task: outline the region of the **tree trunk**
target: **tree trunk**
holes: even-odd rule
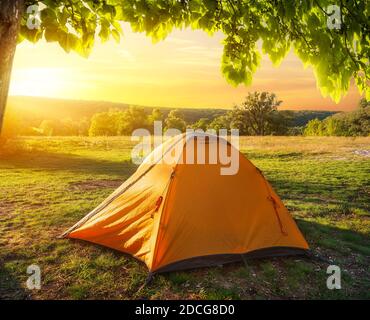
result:
[[[24,6],[24,0],[0,0],[0,136],[1,134],[9,88],[10,78],[16,46],[20,23],[22,17]]]

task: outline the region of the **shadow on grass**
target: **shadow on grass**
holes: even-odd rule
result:
[[[335,250],[338,254],[347,253],[349,249],[353,252],[364,255],[365,259],[370,257],[370,236],[354,231],[326,225],[311,221],[307,221],[299,219],[296,219],[299,228],[309,243],[310,249],[314,251],[317,244],[327,249]],[[84,248],[92,246],[99,249],[102,252],[113,252],[117,255],[121,255],[129,259],[132,259],[132,262],[137,262],[141,265],[146,268],[144,263],[130,255],[104,246],[80,239],[67,239],[71,242]],[[249,258],[246,256],[247,259],[253,261],[265,261],[271,258]],[[244,264],[241,260],[240,262],[227,264],[230,265],[237,264],[242,265]],[[284,257],[280,257],[276,259],[284,259]],[[311,260],[308,256],[306,260]],[[188,269],[192,271],[196,269]],[[164,274],[172,274],[170,272]]]
[[[285,160],[295,160],[302,159],[305,155],[305,153],[301,152],[283,152],[279,151],[269,152],[263,152],[263,153],[255,151],[242,151],[242,154],[251,161],[259,159],[266,160],[266,159],[273,160],[280,160],[278,159]]]
[[[4,267],[4,266],[0,261],[0,300],[25,299],[27,299],[28,295],[28,294],[25,289],[21,286],[19,279],[11,271]]]
[[[339,184],[335,184],[319,182],[310,182],[306,181],[302,182],[292,181],[280,179],[269,179],[269,180],[274,188],[281,197],[286,200],[297,200],[303,203],[315,204],[319,207],[323,205],[336,205],[342,207],[344,211],[348,207],[359,208],[370,212],[370,197],[366,187],[360,185],[349,188],[349,184],[343,183]]]
[[[63,153],[54,153],[42,151],[24,152],[6,155],[0,155],[0,168],[25,169],[45,170],[52,171],[56,170],[77,172],[82,173],[116,175],[131,175],[136,170],[137,166],[127,159],[120,161],[114,161],[99,159],[88,158],[76,155]]]
[[[297,224],[309,243],[310,244],[315,246],[316,245],[325,248],[330,249],[339,254],[346,255],[349,253],[356,253],[362,255],[365,259],[369,259],[370,255],[370,236],[359,232],[347,229],[343,229],[336,227],[311,221],[297,219]]]
[[[248,260],[249,269],[243,270],[243,275],[235,275],[235,271],[244,266],[244,262],[239,262],[216,267],[211,267],[181,271],[185,279],[178,279],[175,272],[163,274],[163,277],[156,277],[153,284],[145,288],[141,295],[147,298],[162,292],[166,294],[178,294],[183,291],[182,283],[189,280],[189,288],[194,291],[198,290],[195,286],[211,275],[209,280],[205,281],[205,298],[211,298],[215,292],[224,292],[218,298],[222,299],[239,298],[253,298],[257,295],[263,294],[265,298],[278,297],[282,298],[296,296],[301,283],[308,283],[306,290],[299,293],[299,298],[321,298],[325,299],[338,298],[326,289],[326,273],[322,271],[317,271],[312,266],[312,262],[321,264],[326,269],[327,263],[306,258],[297,263],[297,257],[279,257]],[[70,277],[62,278],[49,278],[51,282],[58,281],[59,287],[68,288],[58,293],[52,286],[49,292],[42,291],[42,298],[52,297],[57,298],[61,294],[65,297],[74,299],[90,288],[100,287],[96,294],[92,291],[88,298],[102,298],[101,292],[104,292],[104,298],[115,298],[118,291],[126,294],[125,298],[132,299],[138,297],[137,293],[145,281],[148,271],[145,264],[126,254],[82,240],[72,239],[59,241],[68,241],[80,254],[73,250],[64,253],[64,260],[43,261],[43,268],[48,268],[50,277],[59,273],[54,271],[63,268],[72,260],[76,262],[68,270]],[[366,294],[366,282],[369,276],[366,270],[369,260],[369,237],[354,231],[346,230],[310,221],[298,220],[299,226],[314,251],[317,246],[324,250],[319,251],[327,257],[332,256],[335,263],[351,271],[351,276],[346,278],[343,286],[345,290],[340,298],[364,298]],[[9,269],[0,266],[0,299],[28,299],[27,291],[21,286],[22,268]],[[40,251],[34,251],[31,257],[24,257],[10,255],[4,258],[3,263],[17,261],[17,263],[24,264],[40,255]],[[284,273],[289,281],[284,291],[278,290],[285,280],[280,278],[271,281],[270,273],[277,274]],[[240,289],[240,277],[246,277],[255,293],[247,292]],[[221,280],[227,275],[230,290],[224,291]],[[108,271],[113,275],[111,280],[97,281]],[[354,260],[349,253],[357,253],[363,256],[361,260]],[[279,262],[271,266],[272,270],[265,270],[264,265],[272,261]],[[51,247],[41,251],[44,256],[55,247]],[[268,282],[270,295],[263,290]],[[78,258],[85,258],[87,263],[80,264]],[[123,280],[118,284],[111,282],[118,278]],[[250,266],[255,270],[256,276],[252,276]],[[106,256],[109,251],[113,253],[112,258]],[[95,276],[86,280],[86,274]],[[38,292],[35,292],[35,298],[38,298]],[[189,298],[185,292],[183,298]]]

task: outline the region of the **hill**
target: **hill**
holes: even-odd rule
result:
[[[22,118],[36,126],[43,120],[47,119],[54,120],[67,118],[73,120],[79,120],[85,118],[90,119],[95,113],[107,111],[111,109],[118,109],[123,110],[129,107],[131,105],[124,103],[118,103],[102,101],[71,100],[63,99],[57,99],[39,97],[9,96],[8,106],[10,110],[17,114],[22,114]],[[194,122],[200,118],[206,117],[212,119],[228,111],[224,109],[205,109],[183,108],[180,110],[183,113],[185,121],[189,123]],[[166,107],[157,107],[162,111],[165,116],[172,110],[176,108]],[[156,107],[150,106],[137,106],[144,108],[149,114]]]
[[[21,114],[23,119],[31,125],[38,126],[42,120],[49,119],[66,119],[79,120],[85,118],[90,119],[94,113],[107,111],[111,109],[118,109],[125,110],[130,104],[122,103],[118,103],[103,101],[72,100],[37,97],[9,96],[8,106],[10,110],[17,114]],[[181,108],[184,118],[187,123],[192,123],[201,118],[208,118],[211,120],[225,113],[228,109],[192,108]],[[305,126],[311,120],[316,118],[322,120],[338,112],[336,111],[323,111],[302,110],[298,111],[293,111],[293,115],[292,127]],[[174,108],[168,107],[158,107],[165,116]],[[140,106],[150,113],[152,109],[157,107],[149,106]]]

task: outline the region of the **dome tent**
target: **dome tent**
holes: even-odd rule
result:
[[[288,211],[261,172],[233,146],[221,138],[204,134],[186,133],[169,139],[151,153],[138,168],[136,172],[100,205],[61,236],[85,240],[127,253],[144,262],[151,273],[155,273],[213,265],[217,265],[240,260],[244,257],[265,257],[306,253],[308,245]],[[204,143],[194,143],[194,155],[205,151],[205,158],[209,159],[213,150],[220,148],[220,142],[225,142],[228,153],[237,152],[239,169],[235,175],[220,175],[222,164],[218,158],[216,162],[203,163],[180,161],[186,158],[187,145],[195,141]],[[180,157],[172,156],[175,150],[180,151]]]

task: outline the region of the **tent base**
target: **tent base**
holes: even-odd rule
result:
[[[309,250],[307,249],[291,247],[271,247],[256,250],[242,254],[221,254],[205,256],[196,257],[183,260],[175,262],[160,268],[152,272],[152,274],[169,272],[190,269],[220,265],[244,260],[274,257],[282,256],[299,255],[306,255]]]

